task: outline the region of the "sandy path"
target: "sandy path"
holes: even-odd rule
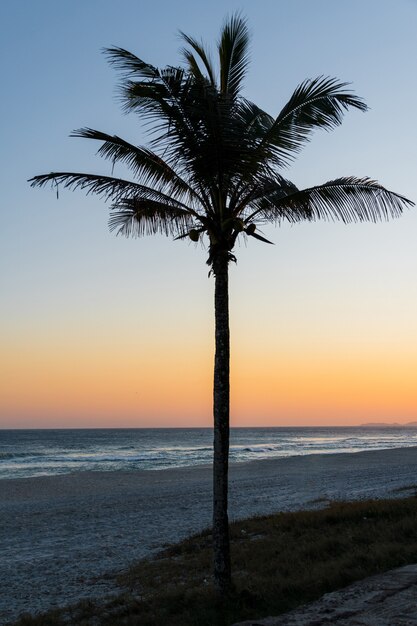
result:
[[[211,468],[207,466],[173,470],[106,473],[94,472],[28,479],[0,480],[0,625],[15,618],[23,611],[35,612],[75,601],[83,597],[96,597],[116,590],[111,575],[134,560],[154,552],[166,543],[178,540],[209,525],[211,512]],[[348,499],[399,495],[396,489],[417,484],[417,447],[350,454],[314,455],[232,465],[230,473],[230,515],[232,519],[256,514],[318,505],[313,502],[319,498]]]

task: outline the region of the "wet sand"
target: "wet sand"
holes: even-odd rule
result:
[[[210,525],[211,511],[211,466],[200,466],[171,470],[124,472],[89,472],[37,478],[0,480],[0,624],[15,619],[22,612],[35,612],[74,602],[82,598],[103,596],[118,591],[113,578],[115,573],[125,568],[133,561],[156,552],[165,545],[181,539]],[[407,496],[400,488],[409,487],[412,494],[417,483],[417,447],[399,449],[354,453],[314,455],[236,464],[230,467],[230,518],[235,519],[278,511],[323,506],[330,500]]]

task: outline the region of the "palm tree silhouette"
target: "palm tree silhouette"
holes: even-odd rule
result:
[[[147,147],[133,145],[119,137],[89,128],[78,129],[72,136],[101,141],[98,154],[114,163],[122,163],[130,169],[134,180],[85,173],[55,172],[30,178],[31,185],[41,187],[48,183],[95,194],[111,202],[109,227],[118,234],[132,237],[162,233],[179,239],[188,237],[193,241],[204,239],[208,244],[208,264],[215,281],[214,446],[213,479],[213,525],[214,581],[222,596],[232,589],[228,529],[229,355],[228,265],[236,259],[232,251],[238,237],[253,238],[270,244],[256,229],[264,223],[323,219],[350,222],[386,219],[399,216],[404,208],[412,202],[367,178],[343,177],[301,191],[278,172],[293,160],[316,128],[331,130],[341,123],[344,112],[351,107],[364,111],[368,108],[362,100],[346,89],[347,85],[334,78],[320,77],[302,82],[277,117],[271,116],[241,95],[242,83],[248,67],[248,30],[246,20],[238,13],[227,19],[221,31],[218,47],[218,66],[213,64],[203,44],[181,32],[185,47],[181,50],[184,66],[159,69],[121,48],[113,47],[105,51],[110,62],[122,75],[121,95],[125,111],[139,114],[152,134]]]

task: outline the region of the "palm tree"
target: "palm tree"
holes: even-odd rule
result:
[[[137,146],[115,136],[89,128],[78,129],[72,136],[100,141],[98,154],[113,163],[122,163],[130,169],[134,180],[85,173],[55,172],[30,178],[32,186],[53,185],[93,193],[111,202],[109,228],[119,234],[134,237],[159,233],[208,243],[208,264],[215,281],[214,444],[213,483],[213,526],[214,578],[217,590],[224,595],[232,589],[228,529],[229,367],[228,266],[235,258],[233,251],[237,238],[250,237],[270,244],[256,229],[264,223],[323,219],[350,222],[386,219],[399,216],[410,201],[367,178],[343,177],[301,191],[278,172],[291,162],[316,128],[331,130],[341,123],[344,112],[351,107],[365,112],[367,104],[346,89],[347,85],[334,78],[322,77],[302,81],[277,117],[273,117],[241,95],[242,83],[248,67],[248,30],[245,18],[235,13],[223,26],[217,48],[218,66],[213,64],[203,44],[181,32],[185,46],[182,50],[183,66],[158,69],[122,48],[114,47],[105,51],[110,62],[122,75],[121,97],[125,111],[137,113],[147,124],[152,136],[147,147]]]

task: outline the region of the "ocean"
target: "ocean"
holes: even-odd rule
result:
[[[52,475],[90,470],[96,471],[135,470],[155,470],[211,463],[213,431],[209,428],[173,429],[67,429],[45,430],[0,430],[0,479]],[[417,446],[417,429],[395,428],[327,427],[305,427],[293,428],[276,427],[272,428],[231,428],[230,459],[231,463],[271,458],[341,452],[350,453],[359,451]]]

